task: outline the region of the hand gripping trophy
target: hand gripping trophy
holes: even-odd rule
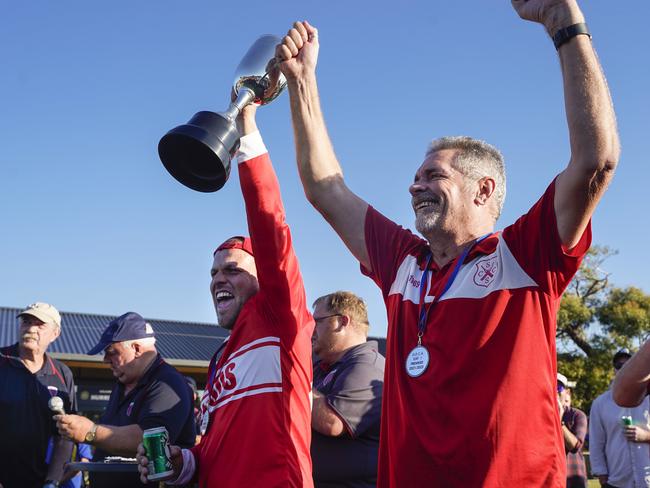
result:
[[[161,139],[158,146],[159,156],[164,166],[174,178],[187,187],[200,192],[213,192],[221,189],[230,175],[231,159],[239,147],[240,136],[237,130],[235,120],[240,111],[250,103],[267,104],[276,98],[286,86],[286,80],[277,67],[274,56],[275,46],[281,41],[277,36],[264,35],[253,44],[243,58],[236,70],[233,88],[236,98],[225,112],[221,113],[202,111],[195,114],[187,124],[181,125],[167,132]]]

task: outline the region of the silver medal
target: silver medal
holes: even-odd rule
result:
[[[424,373],[428,366],[429,362],[429,354],[426,348],[420,345],[418,345],[408,354],[405,365],[407,374],[411,377],[418,377]]]

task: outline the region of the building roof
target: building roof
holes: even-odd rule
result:
[[[152,326],[156,335],[156,346],[160,354],[172,364],[192,366],[207,366],[211,357],[228,334],[225,330],[214,324],[173,321],[166,320],[146,319]],[[47,349],[53,356],[62,359],[71,359],[83,361],[102,361],[102,355],[92,356],[85,355],[98,341],[105,328],[116,316],[61,312],[62,320],[61,336]],[[18,323],[16,316],[23,309],[8,307],[0,307],[0,347],[18,342]]]

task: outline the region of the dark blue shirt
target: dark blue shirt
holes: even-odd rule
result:
[[[46,354],[44,363],[41,369],[35,373],[31,373],[20,360],[17,343],[0,349],[0,483],[5,488],[40,488],[44,483],[47,472],[46,455],[50,438],[57,435],[56,424],[52,419],[53,414],[48,405],[49,399],[54,396],[62,397],[66,413],[75,413],[77,407],[72,373],[66,365]]]
[[[314,388],[324,395],[328,404],[342,420],[348,435],[329,437],[312,430],[312,440],[311,449],[314,482],[316,488],[343,487],[376,487],[382,394],[385,359],[377,350],[377,342],[369,341],[351,348],[334,364],[326,365],[321,362],[316,363],[314,367]]]
[[[186,448],[194,446],[196,433],[195,428],[192,392],[185,379],[176,369],[164,361],[159,353],[134,388],[125,395],[124,385],[118,382],[111,394],[106,410],[97,423],[104,425],[123,426],[137,424],[142,430],[164,426],[169,433],[170,443]],[[137,474],[114,474],[92,473],[91,484],[94,488],[110,487],[129,488],[143,488]],[[93,461],[100,461],[109,456],[114,455],[97,448]]]

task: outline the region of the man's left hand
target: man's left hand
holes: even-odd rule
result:
[[[56,415],[52,418],[57,422],[57,427],[59,434],[63,437],[78,443],[84,442],[86,434],[92,429],[94,423],[90,420],[82,416],[74,415]]]
[[[650,431],[647,430],[635,425],[630,426],[626,426],[624,429],[624,434],[627,439],[632,442],[650,442]]]

